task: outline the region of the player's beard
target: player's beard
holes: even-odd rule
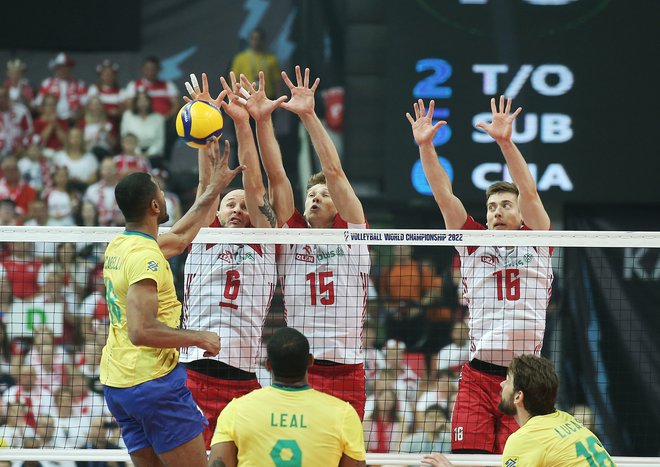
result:
[[[502,397],[498,405],[499,411],[506,415],[513,416],[516,414],[516,410],[515,406],[513,402],[513,393],[509,399]]]
[[[161,225],[165,223],[169,220],[169,215],[167,211],[167,205],[168,204],[164,203],[159,207],[161,207],[161,211],[158,220],[158,224]]]

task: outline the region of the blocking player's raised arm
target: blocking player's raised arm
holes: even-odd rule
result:
[[[502,95],[499,99],[499,107],[496,103],[495,97],[491,99],[492,123],[480,122],[476,126],[487,132],[497,143],[505,159],[512,178],[519,190],[519,202],[522,218],[526,226],[535,230],[548,230],[550,226],[550,219],[545,209],[538,193],[536,184],[524,158],[519,150],[512,140],[512,129],[513,123],[522,110],[521,106],[511,115],[511,99],[507,99]]]
[[[258,154],[249,120],[250,116],[244,104],[247,100],[241,95],[235,93],[240,93],[240,87],[236,81],[235,74],[230,72],[231,88],[223,77],[220,78],[224,90],[227,94],[228,102],[223,101],[221,105],[225,112],[234,122],[238,145],[238,161],[247,168],[243,173],[243,184],[247,209],[250,215],[251,222],[254,227],[275,227],[277,223],[274,211],[270,204],[266,190],[263,182]]]
[[[362,224],[366,222],[362,205],[343,170],[337,150],[314,110],[315,105],[314,94],[320,82],[318,77],[310,87],[309,79],[311,70],[305,68],[304,79],[299,65],[295,67],[297,84],[295,86],[284,71],[282,76],[291,93],[291,100],[281,103],[282,107],[298,115],[310,136],[312,143],[320,161],[330,195],[340,215],[346,222],[354,224]]]
[[[428,113],[421,99],[414,105],[415,119],[408,112],[406,116],[411,125],[414,138],[419,148],[420,158],[424,172],[432,191],[435,200],[442,213],[445,223],[445,227],[452,230],[462,228],[467,218],[467,213],[460,199],[454,195],[449,177],[439,161],[433,142],[434,135],[446,122],[441,120],[433,125],[432,119],[434,107],[434,101],[430,101]]]
[[[269,199],[277,216],[278,225],[281,226],[290,219],[294,211],[294,198],[292,186],[285,171],[280,148],[276,138],[272,118],[272,112],[279,107],[282,102],[286,101],[287,96],[283,96],[271,101],[266,94],[264,72],[259,71],[259,87],[255,88],[243,74],[240,78],[242,87],[248,90],[250,95],[247,99],[246,108],[256,123],[257,139],[259,146],[262,161],[268,180]]]
[[[207,156],[211,161],[211,173],[209,184],[205,190],[197,199],[185,215],[173,225],[168,233],[158,236],[158,244],[166,258],[181,254],[193,240],[199,231],[205,224],[210,209],[217,206],[217,202],[220,192],[228,186],[238,173],[242,172],[246,168],[240,165],[234,169],[228,169],[228,152],[224,153],[222,157],[216,158],[217,154],[207,151]]]

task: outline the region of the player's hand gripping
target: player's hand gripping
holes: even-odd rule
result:
[[[422,99],[420,99],[414,105],[415,119],[407,112],[406,116],[411,125],[415,141],[419,145],[432,142],[435,135],[441,126],[447,125],[447,121],[439,121],[433,124],[432,120],[435,104],[432,99],[429,104],[428,112],[425,111],[425,107]]]
[[[265,87],[265,77],[263,71],[259,71],[259,84],[258,89],[249,81],[245,75],[240,74],[240,85],[242,89],[242,93],[246,98],[246,108],[253,119],[258,122],[268,119],[274,110],[278,108],[289,97],[285,96],[281,96],[275,100],[271,100],[266,96]]]
[[[315,80],[311,87],[309,85],[310,72],[309,68],[305,68],[304,78],[302,77],[300,66],[296,66],[295,69],[297,84],[295,86],[289,78],[286,72],[282,71],[282,77],[285,83],[291,92],[291,99],[287,102],[281,102],[281,107],[294,113],[301,117],[305,115],[313,114],[315,105],[314,94],[320,82],[320,77]]]
[[[505,97],[501,94],[499,101],[499,110],[496,105],[495,98],[491,99],[492,123],[480,122],[475,125],[484,130],[496,141],[508,141],[511,139],[513,122],[518,115],[522,111],[522,107],[520,107],[512,114],[510,114],[512,99],[506,99],[506,106],[505,103]]]
[[[217,333],[208,331],[198,331],[198,339],[197,346],[205,351],[203,355],[205,357],[212,357],[218,355],[221,347],[220,337]]]

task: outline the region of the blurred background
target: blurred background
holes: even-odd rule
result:
[[[249,47],[250,32],[259,27],[263,32],[263,46],[276,55],[280,68],[290,72],[295,64],[311,67],[312,75],[322,77],[316,107],[337,138],[346,170],[374,225],[440,228],[443,223],[428,191],[405,115],[416,98],[436,99],[436,116],[449,122],[436,139],[438,152],[452,175],[455,191],[477,217],[483,216],[483,188],[507,175],[498,148],[473,127],[475,122],[487,116],[490,97],[504,93],[524,110],[516,123],[517,141],[536,175],[540,192],[556,227],[563,224],[566,213],[581,205],[649,205],[657,213],[660,192],[657,188],[660,163],[655,126],[660,95],[657,91],[660,4],[654,1],[594,0],[442,0],[388,1],[304,0],[186,1],[180,0],[95,2],[65,1],[16,3],[5,6],[6,23],[0,32],[0,63],[19,57],[27,66],[24,75],[35,88],[52,73],[48,64],[60,52],[67,52],[76,63],[72,73],[88,85],[98,82],[97,65],[107,58],[118,66],[117,78],[120,88],[141,77],[144,57],[155,56],[161,60],[160,79],[172,81],[182,96],[189,73],[208,72],[214,91],[219,92],[218,75],[227,75],[236,54]],[[294,183],[317,168],[314,156],[301,148],[297,122],[283,110],[275,118],[288,172]],[[186,188],[195,183],[190,157],[195,153],[178,142],[166,148],[175,176],[170,182],[188,203]],[[277,94],[285,93],[280,79]]]
[[[271,97],[286,93],[278,73],[299,64],[321,78],[315,106],[339,149],[345,171],[363,204],[371,227],[443,229],[444,225],[424,177],[406,114],[416,99],[436,100],[435,119],[447,121],[434,142],[456,193],[476,220],[485,221],[485,187],[508,176],[499,148],[473,125],[490,117],[490,98],[503,93],[524,109],[516,122],[514,139],[528,162],[555,229],[596,230],[660,230],[660,147],[658,143],[660,4],[657,0],[231,0],[182,0],[38,1],[3,4],[3,25],[0,31],[0,91],[0,225],[124,225],[111,194],[119,177],[136,170],[150,170],[164,186],[173,220],[193,202],[197,181],[196,151],[175,138],[173,118],[180,107],[189,74],[207,72],[214,95],[220,91],[219,77],[234,69],[255,77],[259,68],[268,72]],[[627,248],[614,249],[565,249],[555,256],[555,290],[550,305],[544,353],[553,359],[562,372],[562,408],[581,406],[595,418],[600,435],[613,454],[658,456],[660,425],[659,347],[660,259],[657,249]],[[417,355],[428,374],[448,372],[433,360],[450,341],[464,347],[465,306],[460,299],[460,279],[453,249],[420,248],[404,252],[374,248],[366,348]],[[276,131],[300,209],[307,176],[320,169],[307,137],[294,115],[280,109],[274,116]],[[404,325],[387,307],[398,285],[383,286],[397,260],[412,258],[433,272],[413,268],[423,278],[432,277],[419,320]],[[89,262],[74,302],[76,308],[85,296],[103,302],[103,285],[98,282],[103,247],[68,253],[54,243],[28,260],[51,265],[59,255],[83,257]],[[53,281],[35,275],[33,289],[7,292],[0,305],[29,300]],[[21,246],[0,244],[2,264],[27,264],[25,257],[14,258]],[[275,297],[269,323],[274,327],[283,323],[282,305]],[[224,137],[235,143],[230,121],[226,121]],[[107,318],[103,305],[97,319]]]

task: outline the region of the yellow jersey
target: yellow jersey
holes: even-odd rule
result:
[[[106,300],[110,321],[110,327],[107,342],[103,350],[100,368],[100,382],[106,386],[121,388],[130,387],[164,376],[174,369],[178,362],[178,350],[174,348],[155,348],[133,345],[129,338],[126,315],[127,294],[129,286],[144,279],[152,279],[157,284],[158,294],[158,320],[172,328],[178,328],[181,312],[181,304],[177,298],[171,270],[155,239],[141,232],[125,231],[110,242],[105,252],[103,275],[106,292]]]
[[[598,438],[588,429],[581,424],[570,414],[558,410],[551,414],[533,417],[509,437],[505,444],[502,460],[503,467],[553,466],[562,467],[582,466],[593,467],[616,466]]]
[[[355,409],[349,403],[306,386],[301,388],[295,388],[273,385],[252,392],[229,403],[219,416],[216,429],[211,444],[233,441],[238,449],[238,466],[278,466],[293,465],[305,467],[326,467],[338,464],[343,454],[357,460],[366,460],[362,425]]]
[[[237,54],[233,59],[230,70],[234,72],[238,78],[243,73],[250,82],[258,82],[259,78],[258,71],[264,71],[265,88],[267,96],[272,99],[277,98],[281,80],[281,70],[276,56],[272,53],[266,51],[258,52],[251,49],[247,49]]]

